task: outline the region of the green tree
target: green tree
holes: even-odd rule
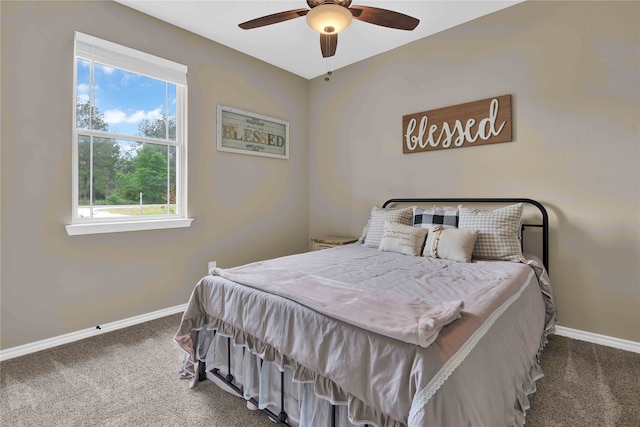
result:
[[[96,107],[92,108],[88,100],[84,102],[77,101],[76,106],[76,128],[90,129],[90,123],[92,129],[95,130],[108,131],[108,124],[104,120],[104,114]],[[93,111],[93,117],[90,116]]]
[[[120,148],[116,140],[108,138],[94,138],[93,149],[93,176],[91,180],[91,138],[86,135],[79,135],[78,146],[78,196],[80,205],[88,205],[91,198],[95,203],[104,202],[115,186],[116,171],[115,167],[120,160]],[[97,108],[90,105],[89,101],[77,102],[76,109],[76,128],[109,131],[108,125],[105,121],[103,113]],[[91,190],[90,180],[93,185],[93,194],[90,194]]]
[[[165,156],[150,144],[145,144],[133,160],[135,170],[134,174],[137,187],[143,194],[143,200],[145,204],[162,204],[167,194],[167,160]]]
[[[124,173],[126,172],[119,171],[116,175],[116,187],[107,200],[108,204],[117,205],[134,204],[138,202],[140,190],[134,173],[132,172]]]
[[[162,201],[147,203],[166,203],[175,204],[176,197],[175,192],[176,162],[175,148],[168,145],[154,144],[152,145],[146,144],[145,147],[150,147],[162,155],[164,163],[163,166],[164,188]],[[154,120],[144,119],[138,124],[138,135],[163,140],[170,140],[175,141],[176,135],[176,117],[173,115],[168,115],[164,113],[160,117]],[[167,170],[167,155],[169,159],[169,169],[170,183],[168,195],[166,186]],[[152,189],[148,189],[146,192],[154,195],[154,201],[157,193]],[[143,175],[149,176],[148,171],[138,174],[139,179]],[[143,196],[144,200],[149,200]]]
[[[116,139],[93,137],[93,200],[95,204],[106,203],[116,205],[139,203],[139,194],[143,192],[143,204],[158,204],[175,203],[175,179],[176,167],[175,148],[169,145],[146,143],[137,143],[133,150],[122,150]],[[175,140],[176,124],[175,116],[163,116],[155,120],[142,120],[138,127],[138,135],[157,139],[166,140],[167,133]],[[90,137],[82,135],[79,141],[79,192],[80,204],[88,204],[90,164]],[[77,123],[78,127],[87,128],[92,125],[93,130],[109,131],[108,125],[104,120],[103,114],[96,108],[91,108],[88,103],[78,103]],[[167,180],[168,172],[170,176],[169,184]],[[93,112],[91,122],[89,116]]]
[[[116,140],[109,138],[94,138],[93,159],[93,195],[94,201],[106,201],[116,184],[117,166],[121,161],[120,154],[120,147]]]
[[[154,120],[142,119],[138,126],[138,132],[140,136],[144,136],[152,138],[175,140],[176,132],[176,117],[162,113],[162,117],[158,118]]]
[[[171,115],[166,115],[163,113],[161,117],[154,120],[144,119],[139,123],[138,128],[139,135],[152,138],[163,139],[167,139],[175,141],[176,135],[176,117]],[[172,179],[172,183],[175,184],[176,168],[175,148],[165,145],[155,145],[154,148],[165,156],[169,155],[169,173]],[[175,201],[175,194],[172,199]],[[166,136],[168,131],[168,139]]]

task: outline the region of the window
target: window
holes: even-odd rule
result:
[[[192,220],[186,217],[186,66],[90,36],[76,32],[74,64],[73,175],[73,221],[66,227],[69,235],[181,227],[189,226]]]

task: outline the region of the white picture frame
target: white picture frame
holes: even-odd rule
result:
[[[217,105],[217,150],[219,151],[253,155],[283,159],[289,159],[289,125],[288,121],[242,110],[222,105]]]

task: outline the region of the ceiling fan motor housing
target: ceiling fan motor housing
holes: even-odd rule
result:
[[[351,24],[353,18],[349,9],[335,4],[324,4],[310,10],[306,16],[306,20],[309,26],[322,34],[334,34],[340,32]]]
[[[317,6],[324,4],[334,4],[348,8],[353,0],[307,0],[307,2],[308,6],[312,9]]]

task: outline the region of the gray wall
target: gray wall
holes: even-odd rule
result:
[[[372,205],[394,197],[528,197],[544,202],[551,215],[551,277],[557,298],[560,324],[572,328],[640,342],[640,57],[640,2],[536,2],[528,1],[334,72],[330,84],[319,78],[311,81],[310,103],[310,237],[327,233],[359,236]],[[512,94],[514,142],[402,155],[402,116],[505,94]]]
[[[551,213],[551,274],[563,326],[640,342],[640,158],[639,95],[640,2],[526,2],[334,72],[330,83],[320,78],[308,81],[112,2],[0,2],[2,18],[2,196],[1,349],[16,346],[184,303],[211,259],[223,267],[307,250],[309,235],[359,235],[371,205],[396,196],[516,196],[536,198],[545,204]],[[73,32],[77,30],[189,65],[189,214],[196,219],[189,229],[68,237],[63,228],[71,219],[71,141]],[[513,96],[514,141],[495,145],[403,155],[401,148],[401,119],[403,115],[509,93]],[[215,151],[215,108],[218,103],[290,120],[291,159],[287,161]]]
[[[162,22],[114,2],[2,2],[2,280],[1,297],[2,349],[72,332],[185,303],[198,279],[205,275],[210,259],[224,267],[304,251],[308,249],[308,176],[307,127],[308,81],[215,43]],[[189,216],[195,218],[191,228],[68,237],[63,226],[71,222],[71,150],[73,50],[74,31],[79,31],[188,65],[188,148]],[[221,104],[290,121],[290,160],[217,152],[216,148],[216,104]]]

